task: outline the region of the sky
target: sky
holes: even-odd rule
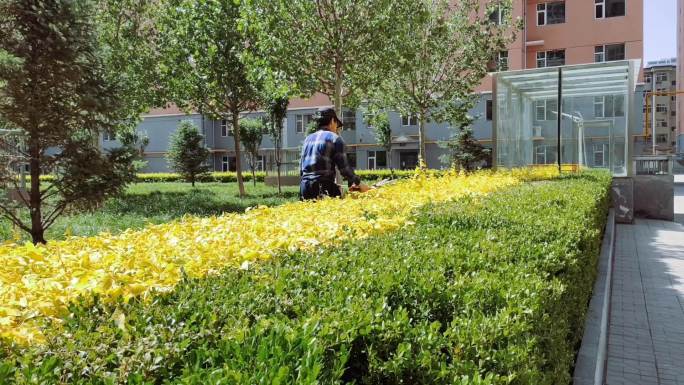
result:
[[[644,6],[644,61],[647,62],[662,59],[672,58],[677,56],[677,42],[676,38],[677,24],[677,0],[643,0]]]

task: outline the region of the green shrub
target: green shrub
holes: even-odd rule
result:
[[[483,198],[474,197],[423,209],[415,223],[403,231],[311,253],[296,253],[242,270],[228,270],[218,276],[182,282],[172,293],[160,294],[148,302],[105,304],[96,301],[74,305],[62,331],[50,336],[48,344],[19,353],[6,353],[5,363],[0,365],[0,382],[36,383],[40,382],[157,384],[168,383],[197,384],[331,384],[338,383],[377,384],[569,384],[574,348],[579,340],[594,277],[602,230],[607,212],[609,176],[595,173],[520,186]]]

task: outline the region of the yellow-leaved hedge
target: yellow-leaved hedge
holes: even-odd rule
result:
[[[315,202],[294,202],[275,207],[259,207],[242,214],[227,214],[216,217],[187,217],[170,223],[150,226],[141,230],[129,230],[117,235],[103,234],[92,237],[74,237],[41,245],[6,243],[0,247],[0,334],[21,343],[40,342],[43,337],[40,329],[46,320],[59,322],[66,312],[68,304],[79,296],[98,294],[105,300],[121,297],[126,299],[172,289],[182,277],[182,270],[193,278],[215,273],[226,267],[246,267],[250,263],[274,257],[285,252],[329,245],[348,239],[357,239],[401,228],[411,224],[411,218],[421,206],[460,198],[466,195],[482,195],[531,180],[547,179],[558,174],[552,167],[498,172],[483,171],[468,176],[451,173],[441,176],[421,172],[412,178],[363,194],[354,194],[346,199],[326,199]]]

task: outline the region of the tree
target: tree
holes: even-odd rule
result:
[[[489,0],[485,8],[481,7],[478,0],[460,0],[457,7],[449,7],[448,0],[420,0],[415,3],[414,13],[417,20],[411,25],[403,24],[403,35],[397,48],[401,58],[388,71],[384,81],[373,96],[385,107],[391,108],[405,115],[416,114],[419,125],[419,154],[421,167],[425,167],[425,128],[428,121],[445,121],[456,123],[467,121],[467,112],[472,106],[474,89],[486,75],[488,64],[495,55],[504,50],[514,37],[514,27],[510,17],[511,0]],[[488,16],[493,12],[502,12],[501,24]]]
[[[376,112],[369,115],[368,123],[375,133],[376,139],[386,152],[391,173],[393,176],[393,168],[391,163],[392,137],[392,133],[388,115],[387,112]]]
[[[163,13],[160,24],[161,44],[164,48],[164,57],[161,67],[171,98],[179,105],[188,109],[198,108],[202,112],[218,119],[225,119],[231,122],[236,160],[237,179],[241,198],[245,195],[242,173],[240,139],[241,134],[239,125],[240,113],[256,109],[258,102],[258,89],[248,76],[248,70],[240,59],[248,43],[238,29],[238,21],[240,16],[241,2],[229,0],[163,0]]]
[[[338,116],[343,120],[342,109],[343,102],[353,107],[363,97],[368,86],[378,82],[396,59],[397,26],[409,23],[413,14],[413,0],[303,0],[283,1],[261,0],[246,0],[243,9],[243,29],[250,38],[249,44],[253,62],[257,65],[267,67],[286,74],[288,82],[295,84],[306,95],[317,91],[329,96],[333,103]]]
[[[267,133],[272,137],[274,146],[274,159],[276,166],[277,177],[278,193],[282,195],[281,180],[282,150],[283,122],[286,116],[289,103],[289,97],[275,97],[267,100],[266,103],[266,110],[268,114],[268,124]]]
[[[100,56],[105,64],[107,75],[119,84],[120,90],[125,95],[124,102],[130,124],[128,129],[132,130],[140,119],[141,114],[146,112],[152,106],[162,106],[168,101],[164,83],[159,81],[161,74],[159,63],[163,57],[159,41],[158,21],[160,9],[158,1],[140,0],[96,0],[94,17],[97,27],[99,42],[103,48],[100,52]]]
[[[241,120],[240,124],[241,132],[241,142],[245,149],[252,174],[253,185],[256,186],[256,178],[255,173],[257,162],[259,158],[259,150],[265,129],[264,123],[262,119],[248,118]]]
[[[91,20],[94,3],[87,0],[59,0],[40,2],[4,0],[0,2],[0,106],[0,115],[6,123],[17,130],[15,152],[29,168],[30,185],[25,193],[19,192],[14,200],[4,199],[0,204],[0,212],[18,227],[31,234],[34,243],[46,243],[44,233],[68,207],[93,207],[108,197],[120,193],[127,183],[136,178],[133,162],[138,153],[131,143],[135,139],[133,134],[123,137],[123,146],[102,152],[97,139],[102,132],[116,132],[128,119],[124,88],[108,71],[97,33],[97,27]],[[16,177],[10,172],[5,172],[0,176],[2,184],[20,191]],[[16,211],[23,207],[29,210],[29,222],[25,222]],[[50,172],[55,179],[48,184],[42,183],[40,176]]]
[[[472,171],[480,164],[489,158],[491,151],[480,144],[474,137],[472,129],[468,124],[460,130],[451,141],[449,141],[444,145],[448,149],[448,153],[443,159],[456,169],[468,172]]]
[[[177,131],[172,135],[170,143],[168,155],[167,155],[170,166],[194,187],[197,180],[203,176],[209,175],[209,167],[206,162],[210,152],[203,143],[204,138],[199,132],[196,126],[189,121],[183,121],[178,127]]]

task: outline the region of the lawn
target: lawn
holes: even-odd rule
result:
[[[70,212],[59,218],[47,232],[47,239],[62,239],[67,234],[82,236],[96,235],[102,232],[118,233],[130,228],[137,229],[151,223],[157,224],[167,222],[187,214],[203,216],[218,215],[225,212],[243,212],[246,208],[261,205],[273,206],[298,199],[298,187],[283,187],[283,194],[279,196],[276,188],[267,186],[259,182],[254,186],[250,183],[245,183],[247,198],[239,199],[237,183],[198,183],[194,189],[189,183],[173,182],[162,182],[158,183],[138,183],[130,185],[123,196],[108,200],[99,209],[88,212]],[[13,239],[12,224],[3,218],[0,222],[0,240]],[[26,239],[30,238],[25,234],[21,234]]]

